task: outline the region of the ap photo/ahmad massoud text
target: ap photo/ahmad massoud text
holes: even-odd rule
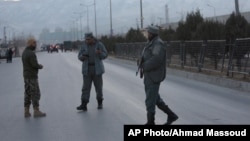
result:
[[[155,138],[178,137],[247,137],[250,135],[249,130],[250,132],[250,125],[168,125],[170,126],[162,125],[124,125],[124,141],[126,141],[130,140],[134,138],[136,139],[141,138]]]

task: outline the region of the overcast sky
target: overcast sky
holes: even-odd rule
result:
[[[0,0],[0,38],[3,38],[3,27],[7,25],[7,33],[12,35],[13,31],[16,36],[24,34],[33,34],[37,36],[43,28],[49,28],[52,32],[55,28],[59,27],[66,31],[77,25],[80,29],[80,15],[82,15],[82,28],[86,30],[87,24],[87,8],[88,6],[89,20],[89,28],[94,34],[95,32],[94,0]],[[169,21],[172,22],[178,22],[183,15],[185,19],[186,14],[199,9],[203,17],[207,17],[223,15],[232,13],[235,9],[235,0],[142,0],[143,14],[144,19],[143,24],[144,28],[151,23],[155,24],[166,23],[165,5],[168,5]],[[141,26],[140,15],[140,0],[111,0],[112,6],[112,22],[114,34],[126,32],[130,27],[136,28],[137,26]],[[97,34],[110,34],[110,0],[96,0],[97,30]],[[240,12],[250,11],[250,0],[239,0]],[[82,5],[88,5],[87,7]]]

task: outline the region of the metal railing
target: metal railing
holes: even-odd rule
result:
[[[207,71],[219,73],[221,75],[225,75],[234,77],[236,75],[242,75],[245,77],[250,77],[250,38],[245,38],[243,39],[237,39],[234,41],[219,40],[195,41],[169,41],[165,43],[167,50],[167,65],[170,67],[178,67],[182,69],[193,69],[199,72]],[[141,52],[144,47],[146,43],[142,42],[143,43],[117,43],[115,49],[115,54],[117,57],[121,57],[129,59],[136,59],[140,57]]]

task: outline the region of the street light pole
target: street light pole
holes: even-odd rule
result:
[[[89,17],[88,6],[86,6],[87,8],[87,32],[89,32]]]
[[[77,34],[79,34],[77,22],[77,18],[76,21],[76,40],[80,39],[79,38],[79,35]]]
[[[235,0],[235,3],[236,15],[240,15],[239,8],[239,1],[237,0]]]
[[[162,19],[164,18],[158,17],[159,21],[159,26],[163,25],[162,24]]]
[[[113,35],[112,22],[112,7],[111,0],[110,1],[110,34],[111,38]]]
[[[184,20],[183,11],[181,12],[177,12],[175,13],[180,14],[181,18],[181,22],[185,21]]]
[[[81,37],[81,41],[83,39],[82,30],[82,14],[80,12],[80,28],[81,32],[80,30]]]
[[[6,47],[7,43],[6,28],[6,26],[4,26],[4,47]]]
[[[87,32],[89,32],[89,16],[88,7],[93,5],[93,4],[89,5],[80,4],[80,6],[85,6],[87,9]],[[96,19],[95,21],[95,26],[96,24]],[[97,35],[97,30],[96,33]],[[95,2],[94,4],[95,5]],[[95,27],[95,29],[96,29],[96,28]]]
[[[207,6],[212,7],[214,11],[214,17],[216,17],[215,7],[210,5],[211,4],[207,4]]]
[[[96,0],[94,0],[94,4],[95,18],[95,35],[97,38],[97,22],[96,19],[97,21],[96,16]]]
[[[142,4],[142,0],[140,0],[140,7],[141,19],[141,30],[143,27],[143,17]]]
[[[78,13],[74,12],[75,14],[79,14],[80,16],[80,31],[81,41],[83,39],[82,30],[82,13]]]

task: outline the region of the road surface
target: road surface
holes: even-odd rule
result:
[[[45,66],[39,73],[39,81],[41,92],[40,109],[48,114],[46,118],[32,118],[25,119],[23,114],[24,110],[23,104],[24,94],[21,58],[14,58],[12,63],[5,63],[3,60],[0,66],[0,135],[1,141],[78,141],[123,141],[123,125],[128,124],[142,124],[146,123],[146,114],[144,101],[145,97],[143,84],[143,80],[135,76],[135,73],[137,68],[134,62],[121,60],[110,57],[104,61],[105,69],[105,74],[103,75],[104,87],[104,109],[98,111],[95,96],[94,86],[92,88],[90,101],[87,112],[80,112],[75,109],[80,103],[81,90],[82,84],[81,63],[77,58],[77,53],[73,52],[61,53],[63,52],[49,54],[46,52],[37,52],[38,61]],[[218,125],[223,124],[250,124],[250,97],[249,93],[233,90],[226,88],[204,83],[167,74],[166,80],[162,84],[160,88],[160,93],[162,97],[172,110],[177,113],[180,119],[173,124],[180,125],[214,124]],[[156,110],[156,124],[163,124],[167,117],[162,111]]]

